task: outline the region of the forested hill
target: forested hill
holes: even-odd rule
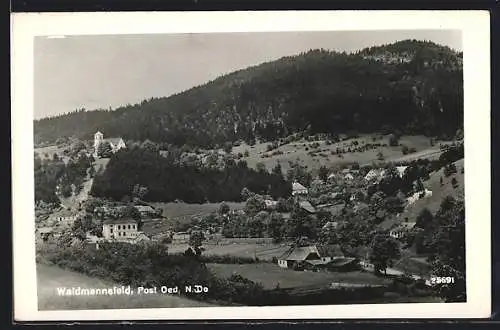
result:
[[[398,130],[402,133],[444,136],[454,135],[456,130],[463,126],[463,99],[462,54],[430,42],[407,40],[388,45],[369,48],[353,54],[340,53],[323,50],[313,50],[228,74],[202,85],[169,97],[146,100],[138,104],[121,107],[114,110],[80,111],[35,121],[35,143],[55,141],[59,137],[75,136],[88,140],[98,128],[108,136],[120,136],[132,140],[151,140],[157,142],[211,146],[229,141],[244,140],[251,143],[257,138],[264,140],[273,140],[296,132],[327,133],[369,132]]]

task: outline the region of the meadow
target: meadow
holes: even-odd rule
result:
[[[193,307],[201,307],[216,306],[203,302],[196,301],[173,295],[133,295],[129,296],[125,295],[103,296],[75,296],[67,297],[58,295],[56,289],[59,287],[103,288],[107,288],[120,285],[112,282],[90,277],[79,273],[63,269],[53,265],[41,264],[37,264],[38,310],[70,310],[93,309],[121,309],[144,308],[170,308]]]
[[[289,167],[288,161],[297,162],[308,167],[309,169],[316,170],[323,166],[329,167],[349,165],[355,162],[361,165],[368,165],[377,160],[379,151],[383,154],[383,161],[389,161],[393,162],[402,161],[408,161],[419,158],[431,158],[438,157],[441,152],[439,148],[439,143],[449,143],[446,141],[437,142],[435,146],[431,146],[429,138],[424,136],[402,136],[399,141],[399,144],[415,149],[414,153],[403,155],[401,146],[389,146],[389,135],[360,135],[358,138],[345,140],[330,144],[323,140],[313,141],[309,141],[301,140],[282,145],[271,151],[267,151],[267,146],[271,143],[259,143],[252,146],[244,144],[233,147],[232,153],[236,155],[240,153],[244,154],[248,150],[248,157],[243,157],[249,167],[255,168],[258,163],[263,163],[268,169],[272,169],[278,161],[285,172]],[[343,153],[341,157],[331,152],[339,148],[353,148],[355,143],[359,146],[371,143],[375,143],[383,145],[369,150]],[[315,143],[319,144],[318,148],[312,148]]]
[[[236,239],[234,243],[227,243],[221,242],[219,245],[212,241],[204,242],[203,246],[205,250],[202,255],[208,256],[212,255],[223,256],[229,255],[237,257],[253,258],[257,258],[260,260],[271,261],[273,257],[277,258],[289,249],[289,245],[272,244],[246,243],[236,243]],[[182,253],[190,246],[186,243],[176,243],[167,245],[169,253]]]
[[[313,286],[326,287],[333,283],[359,284],[370,285],[386,285],[390,283],[388,279],[376,276],[371,273],[362,271],[340,272],[323,272],[297,271],[281,268],[276,264],[269,263],[249,264],[218,264],[212,263],[207,265],[218,277],[229,277],[234,274],[238,274],[255,282],[261,283],[265,289],[274,289],[278,286],[281,288],[296,288]]]

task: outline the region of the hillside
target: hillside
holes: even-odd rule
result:
[[[462,126],[463,112],[462,55],[451,50],[433,43],[407,40],[389,45],[370,48],[354,54],[341,53],[322,50],[313,50],[228,74],[202,85],[172,96],[145,100],[138,104],[124,106],[113,110],[77,111],[55,117],[38,120],[34,123],[35,143],[54,142],[61,137],[75,136],[81,139],[89,139],[96,130],[102,130],[108,136],[121,136],[129,140],[143,140],[180,145],[187,144],[210,147],[230,141],[235,142],[241,140],[251,144],[256,141],[271,141],[297,132],[341,134],[382,132],[390,133],[396,130],[409,135],[434,135],[440,137],[450,137]]]
[[[424,182],[424,187],[432,192],[432,196],[418,200],[413,204],[407,207],[404,212],[399,215],[399,217],[390,218],[380,224],[380,229],[388,229],[397,224],[404,221],[405,218],[408,218],[410,222],[414,222],[422,210],[426,208],[434,215],[439,209],[442,202],[445,197],[450,196],[458,200],[464,200],[464,175],[461,171],[464,167],[464,159],[454,162],[457,172],[447,177],[444,173],[444,168],[430,174],[429,179]],[[457,185],[454,187],[452,183],[453,178],[457,181]],[[442,185],[441,184],[441,178],[443,178]]]

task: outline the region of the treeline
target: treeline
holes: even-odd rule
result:
[[[398,129],[403,134],[420,134],[433,135],[444,138],[454,136],[456,130],[463,127],[463,85],[461,55],[447,48],[429,42],[406,41],[369,50],[369,54],[403,53],[410,57],[412,61],[401,63],[388,63],[366,59],[362,54],[351,54],[332,52],[324,50],[313,50],[229,74],[202,85],[169,97],[145,100],[139,104],[123,106],[112,111],[79,111],[55,117],[35,121],[35,142],[55,141],[59,136],[75,136],[89,140],[98,128],[108,136],[121,136],[128,140],[163,142],[210,147],[240,140],[253,144],[256,139],[273,141],[296,132],[339,134],[349,132],[369,133],[377,131],[391,132]],[[439,66],[431,65],[439,61]]]
[[[186,164],[180,164],[172,159],[161,156],[158,152],[141,148],[135,148],[120,151],[112,156],[105,170],[102,174],[95,177],[91,191],[92,195],[98,197],[107,197],[117,200],[132,196],[134,187],[138,185],[146,187],[147,191],[142,199],[149,201],[161,201],[166,202],[178,200],[190,203],[196,203],[230,201],[242,201],[241,193],[244,187],[256,193],[271,195],[276,198],[291,195],[291,183],[287,182],[280,174],[270,173],[263,170],[258,171],[248,168],[246,162],[242,161],[236,162],[232,159],[228,159],[223,169],[202,167]]]

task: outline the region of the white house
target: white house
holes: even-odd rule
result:
[[[135,238],[138,234],[138,229],[137,222],[132,219],[120,219],[114,220],[106,220],[103,224],[103,228],[102,233],[104,238],[109,240],[110,239],[124,240],[125,239],[131,239]]]
[[[372,169],[365,175],[364,179],[367,181],[371,181],[379,178],[380,174],[380,171],[378,170]]]
[[[112,152],[114,153],[121,149],[126,147],[125,143],[123,139],[119,137],[117,138],[110,138],[104,139],[104,134],[99,131],[94,134],[94,155],[93,153],[94,158],[98,158],[98,152],[99,146],[103,143],[108,143],[111,147]]]
[[[414,227],[416,223],[414,222],[404,222],[399,225],[391,230],[389,234],[392,237],[398,239],[402,238]]]
[[[354,179],[354,176],[350,173],[349,173],[345,175],[344,178],[344,179],[349,181]]]
[[[307,195],[308,193],[308,189],[298,182],[296,181],[295,180],[292,184],[292,194],[293,196],[298,195]]]
[[[396,169],[398,173],[401,178],[403,177],[408,167],[409,166],[397,166]]]

